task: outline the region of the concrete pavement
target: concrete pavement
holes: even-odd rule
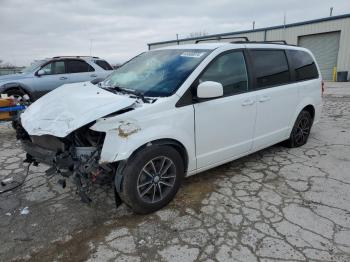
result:
[[[56,177],[49,178],[44,175],[45,166],[32,167],[24,186],[19,190],[0,195],[0,260],[59,261],[251,261],[350,261],[350,85],[337,83],[327,85],[322,118],[318,126],[314,127],[308,143],[301,148],[289,149],[277,145],[193,177],[187,179],[173,202],[165,208],[151,215],[143,216],[133,214],[125,205],[115,210],[112,189],[107,186],[97,187],[94,193],[96,201],[90,206],[80,202],[71,183],[64,190],[58,186]],[[9,125],[0,125],[0,178],[12,175],[18,179],[24,176],[26,167],[22,162],[24,155]]]

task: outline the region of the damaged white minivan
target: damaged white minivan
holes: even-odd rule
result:
[[[319,120],[323,87],[318,67],[312,54],[304,48],[282,44],[247,42],[232,43],[208,43],[173,46],[145,52],[129,61],[97,86],[87,82],[64,85],[44,96],[29,106],[21,116],[21,124],[17,129],[17,135],[27,153],[27,162],[50,164],[54,172],[73,177],[82,200],[90,201],[89,190],[98,176],[106,175],[113,178],[116,196],[138,213],[148,213],[160,209],[173,199],[185,177],[214,167],[283,141],[290,147],[297,147],[306,144],[313,123]]]

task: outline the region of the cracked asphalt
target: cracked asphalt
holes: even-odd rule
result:
[[[144,216],[135,215],[124,205],[115,210],[112,188],[105,186],[97,186],[93,193],[95,201],[89,206],[80,202],[70,182],[64,190],[57,183],[58,177],[47,177],[44,173],[46,166],[31,167],[25,184],[17,190],[0,195],[0,261],[195,261],[350,261],[350,84],[331,83],[326,90],[322,118],[318,126],[313,127],[309,142],[301,148],[289,149],[276,145],[267,149],[187,179],[175,199],[169,206],[153,214]],[[19,181],[26,174],[26,166],[22,162],[24,154],[15,138],[14,131],[6,124],[0,124],[0,178],[12,176]]]

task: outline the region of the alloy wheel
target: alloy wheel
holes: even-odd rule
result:
[[[173,187],[174,187],[176,178],[176,168],[174,162],[170,159],[164,156],[159,156],[147,162],[141,170],[138,177],[137,184],[137,189],[139,197],[145,202],[150,203],[155,203],[160,201],[167,197]]]
[[[302,117],[299,121],[297,127],[295,131],[295,142],[297,145],[301,145],[305,143],[306,142],[310,132],[310,119],[306,117]]]

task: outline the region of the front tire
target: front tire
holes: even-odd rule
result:
[[[308,111],[304,110],[302,111],[301,111],[297,118],[292,130],[290,137],[286,142],[287,147],[292,148],[298,147],[302,146],[307,143],[308,138],[310,133],[313,121],[313,119],[311,115]]]
[[[135,213],[144,214],[150,213],[160,209],[168,204],[175,196],[184,178],[184,164],[181,156],[177,150],[170,146],[162,145],[161,146],[156,145],[147,147],[138,152],[130,159],[128,161],[122,172],[123,177],[122,184],[122,188],[119,194],[121,198],[126,204],[132,208]]]

